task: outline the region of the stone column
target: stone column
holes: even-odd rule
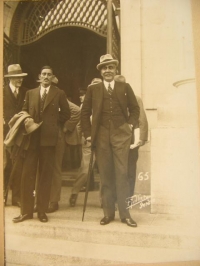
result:
[[[170,70],[163,74],[169,75],[172,81],[171,88],[165,87],[170,93],[163,95],[163,99],[158,95],[159,101],[157,104],[158,110],[158,117],[157,128],[151,129],[151,171],[152,175],[151,186],[151,194],[152,198],[151,213],[158,213],[183,214],[195,215],[190,217],[200,214],[200,183],[198,125],[197,100],[194,65],[195,67],[192,28],[192,22],[190,1],[186,0],[182,1],[176,0],[166,7],[173,23],[168,22],[169,37],[164,32],[159,44],[170,55],[175,48],[176,53],[176,60],[169,61],[167,57],[165,62],[160,61],[160,67],[164,66]],[[175,37],[173,47],[170,38],[173,34]],[[166,38],[164,43],[163,37]],[[171,69],[175,72],[172,74]],[[166,85],[161,83],[160,86]]]
[[[140,0],[126,0],[120,2],[121,8],[120,7],[121,17],[121,74],[125,76],[127,81],[131,86],[136,94],[141,97],[141,42],[140,29],[141,31],[140,22]]]

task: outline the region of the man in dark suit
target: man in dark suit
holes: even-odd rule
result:
[[[3,77],[9,78],[9,84],[3,88],[3,93],[3,134],[4,140],[9,130],[9,126],[8,123],[12,117],[16,114],[21,111],[24,101],[26,90],[22,85],[23,80],[27,73],[23,73],[20,64],[13,64],[8,66],[8,73]],[[20,175],[16,174],[12,180],[12,205],[20,207]],[[5,166],[4,169],[4,189],[6,189],[8,184],[10,175],[12,170],[12,161],[9,154],[7,150],[4,149],[4,162]]]
[[[127,173],[129,149],[130,147],[132,132],[133,128],[137,125],[139,116],[139,107],[132,89],[128,83],[122,83],[114,81],[117,70],[118,61],[112,58],[111,54],[101,55],[100,62],[97,67],[103,78],[103,82],[89,86],[83,103],[81,115],[81,126],[85,137],[87,141],[91,141],[91,147],[95,149],[96,158],[101,180],[102,190],[102,199],[104,216],[100,222],[101,225],[105,225],[114,220],[115,214],[115,187],[116,191],[119,213],[122,222],[132,227],[136,227],[137,225],[135,221],[131,218],[126,202],[126,201],[129,196],[129,185]],[[90,120],[92,114],[92,125]]]
[[[22,110],[28,112],[33,119],[35,123],[43,122],[39,129],[31,134],[30,144],[25,156],[22,173],[21,190],[21,215],[13,219],[13,222],[17,223],[29,219],[33,219],[34,203],[34,199],[33,192],[35,188],[35,181],[37,169],[38,167],[37,194],[37,205],[38,219],[42,222],[47,222],[48,218],[45,212],[47,210],[49,202],[52,179],[52,175],[54,170],[55,158],[55,149],[58,139],[59,130],[70,117],[70,112],[68,103],[64,92],[52,84],[52,80],[54,77],[52,68],[48,66],[44,66],[41,71],[39,78],[41,84],[38,88],[30,90],[26,93],[24,106],[23,106]]]

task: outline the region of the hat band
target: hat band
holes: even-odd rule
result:
[[[9,71],[8,74],[11,75],[18,74],[22,74],[22,71],[20,70],[16,70],[12,71]]]
[[[116,59],[106,59],[101,62],[102,63],[109,61],[112,61]]]

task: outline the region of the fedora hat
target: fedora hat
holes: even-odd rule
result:
[[[26,133],[23,134],[26,135],[27,135],[33,132],[39,128],[43,122],[38,123],[40,124],[34,122],[33,118],[27,118],[24,122]]]
[[[117,67],[119,63],[119,61],[115,59],[113,59],[112,55],[108,54],[105,55],[102,55],[100,58],[100,62],[97,66],[97,69],[100,70],[103,65],[109,64],[111,63],[116,64]]]
[[[13,65],[9,65],[8,68],[8,74],[4,75],[4,77],[21,77],[29,75],[27,73],[23,73],[20,65],[18,64],[11,64]]]

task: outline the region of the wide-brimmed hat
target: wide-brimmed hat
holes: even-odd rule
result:
[[[27,135],[33,132],[39,128],[43,122],[38,123],[40,124],[34,122],[33,118],[27,118],[24,122],[26,133],[23,134],[26,135]]]
[[[4,77],[21,77],[29,75],[27,73],[23,73],[20,65],[18,64],[11,64],[13,65],[9,65],[8,68],[8,74],[4,75]]]
[[[113,59],[112,55],[108,54],[105,55],[102,55],[100,58],[100,62],[97,66],[97,69],[100,70],[103,65],[109,64],[111,63],[116,64],[117,67],[119,63],[119,61],[115,59]]]

